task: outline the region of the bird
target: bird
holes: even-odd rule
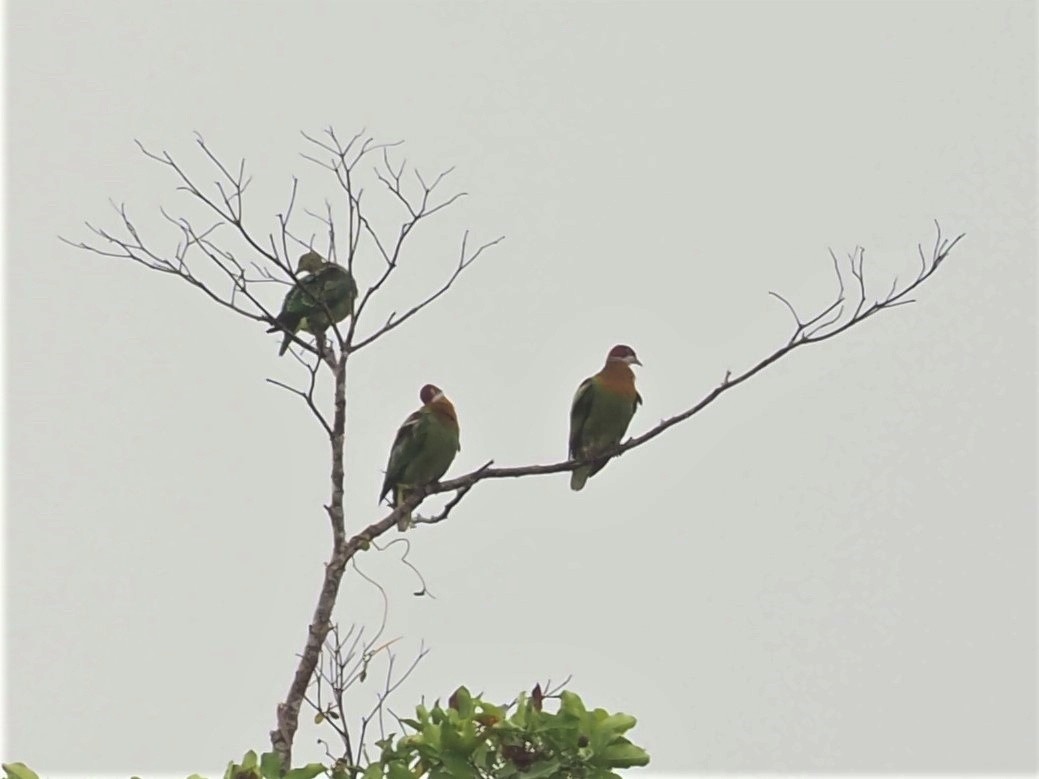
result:
[[[635,377],[630,365],[642,365],[633,349],[626,345],[616,345],[609,351],[603,368],[596,374],[586,379],[579,385],[572,402],[570,414],[569,459],[587,459],[619,443],[625,433],[642,398],[635,388]],[[595,460],[590,464],[579,466],[572,471],[570,485],[572,490],[580,491],[590,477],[602,469],[608,461],[608,457]]]
[[[301,330],[317,335],[323,334],[326,329],[352,315],[357,294],[357,285],[348,270],[334,262],[328,262],[316,251],[308,251],[298,259],[297,274],[304,274],[286,295],[280,312],[267,332],[284,331],[285,335],[278,354],[283,356],[293,339],[293,335]]]
[[[412,491],[437,481],[445,474],[460,449],[460,434],[456,410],[440,388],[430,383],[421,388],[419,396],[423,406],[408,416],[399,429],[393,442],[379,499],[380,503],[392,492],[391,506],[395,507],[408,498]],[[398,520],[398,530],[405,531],[411,523],[411,511]]]

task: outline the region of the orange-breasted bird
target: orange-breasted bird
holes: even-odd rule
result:
[[[619,443],[626,432],[638,405],[643,402],[635,386],[635,377],[630,365],[642,365],[631,346],[617,345],[610,350],[603,368],[596,374],[583,381],[578,388],[572,403],[570,415],[569,455],[572,460],[589,458]],[[581,490],[589,478],[605,466],[610,458],[602,458],[577,468],[572,472],[570,487],[576,491]]]
[[[420,391],[421,408],[409,415],[397,432],[391,450],[380,497],[380,502],[392,493],[391,505],[395,507],[415,489],[438,481],[446,472],[460,448],[460,434],[456,410],[440,388],[428,383]],[[406,530],[410,523],[411,513],[409,512],[398,521],[398,530]]]

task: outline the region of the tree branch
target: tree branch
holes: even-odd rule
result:
[[[951,241],[942,237],[940,226],[936,222],[937,236],[930,262],[925,261],[916,279],[896,294],[894,286],[885,297],[866,306],[861,258],[862,250],[857,250],[858,267],[852,262],[853,272],[858,281],[859,299],[854,315],[841,324],[834,320],[825,332],[807,330],[846,302],[846,290],[842,281],[837,299],[811,318],[803,321],[788,303],[796,323],[795,331],[786,343],[741,373],[727,372],[721,383],[689,408],[664,420],[648,431],[587,460],[564,460],[549,464],[494,468],[491,461],[470,473],[416,490],[409,498],[384,518],[370,525],[347,542],[348,555],[364,549],[375,539],[396,525],[398,518],[407,511],[413,511],[430,495],[455,491],[455,496],[439,514],[429,518],[415,517],[412,524],[434,524],[442,522],[475,485],[486,480],[542,476],[570,471],[604,457],[612,458],[643,446],[671,428],[687,420],[713,403],[724,393],[741,384],[800,347],[825,341],[868,319],[881,311],[911,302],[906,296],[934,273],[965,234],[961,234]]]
[[[174,174],[177,191],[185,192],[214,222],[198,230],[188,218],[159,209],[162,218],[180,232],[180,240],[173,252],[158,252],[148,245],[123,206],[114,206],[120,217],[123,236],[86,224],[97,242],[64,242],[102,256],[128,259],[152,270],[179,277],[225,308],[254,321],[278,325],[275,311],[265,304],[252,284],[300,283],[290,256],[295,248],[311,249],[317,238],[294,226],[298,210],[322,223],[328,243],[327,257],[344,265],[352,275],[358,270],[361,242],[369,240],[374,248],[376,273],[345,326],[331,325],[335,338],[330,344],[324,333],[314,335],[313,344],[279,327],[294,346],[290,351],[309,373],[302,389],[272,378],[268,382],[301,398],[327,435],[331,449],[331,498],[325,508],[332,528],[332,547],[302,653],[285,700],[278,707],[271,743],[286,767],[291,765],[292,744],[298,727],[299,712],[317,668],[320,653],[331,628],[331,615],[345,570],[359,546],[347,544],[343,503],[347,361],[352,351],[368,345],[405,322],[446,293],[461,274],[501,237],[470,251],[466,232],[457,265],[444,285],[397,318],[396,314],[356,345],[352,340],[368,304],[401,264],[406,241],[419,223],[466,197],[464,192],[440,198],[438,190],[451,168],[428,180],[413,168],[414,180],[405,176],[406,160],[397,165],[391,161],[389,151],[401,142],[377,143],[362,131],[343,144],[331,127],[320,137],[302,135],[318,152],[303,157],[332,173],[344,197],[345,229],[335,221],[337,207],[325,200],[323,214],[300,205],[300,180],[294,177],[285,210],[276,214],[277,227],[272,231],[257,231],[245,222],[245,194],[251,182],[244,158],[235,165],[226,165],[197,132],[194,141],[215,181],[203,188],[192,174],[167,151],[154,152],[135,140],[141,154]],[[374,176],[407,213],[392,240],[381,238],[362,208],[362,190],[355,179],[359,164],[378,152],[383,167],[376,166]],[[331,424],[315,402],[316,375],[323,364],[335,376]],[[214,241],[214,236],[238,241],[235,251]],[[333,318],[326,303],[319,299],[329,319]],[[212,269],[200,275],[198,268]]]
[[[285,700],[277,706],[276,716],[277,728],[270,732],[272,746],[282,759],[282,765],[290,766],[293,740],[298,727],[299,711],[318,662],[323,644],[331,627],[331,617],[344,571],[351,557],[346,541],[343,503],[344,487],[344,454],[346,407],[346,370],[349,354],[342,354],[337,363],[335,372],[334,411],[331,440],[332,458],[331,478],[332,492],[330,502],[326,509],[331,525],[333,540],[331,559],[326,565],[324,578],[304,649]]]
[[[474,263],[485,250],[496,245],[504,240],[505,236],[501,236],[482,245],[467,258],[466,253],[466,245],[468,238],[468,230],[463,237],[459,261],[454,271],[444,284],[435,292],[400,316],[392,314],[385,324],[372,334],[350,345],[350,351],[357,351],[373,342],[402,324],[446,293],[454,283],[461,273]]]

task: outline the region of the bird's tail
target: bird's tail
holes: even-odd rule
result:
[[[572,490],[579,491],[584,487],[587,480],[591,474],[591,466],[580,466],[571,473],[570,485]]]
[[[409,529],[412,525],[412,513],[410,510],[400,516],[398,520],[397,527],[399,531],[403,532]],[[406,492],[402,489],[394,489],[394,507],[399,506],[407,497]]]
[[[267,322],[272,325],[265,331],[268,333],[279,331],[284,331],[292,328],[292,324],[286,320],[284,314],[274,319],[267,319]]]
[[[273,325],[265,331],[268,333],[279,331],[284,332],[285,336],[279,351],[279,356],[284,355],[292,341],[292,336],[299,326],[299,317],[293,316],[284,312],[273,320],[267,320]]]

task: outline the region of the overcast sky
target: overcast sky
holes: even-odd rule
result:
[[[634,434],[683,409],[787,340],[793,322],[771,289],[808,311],[830,302],[836,288],[829,254],[866,246],[866,276],[876,294],[914,273],[917,242],[933,243],[935,226],[968,236],[910,305],[880,315],[834,340],[799,350],[571,493],[566,476],[480,484],[442,525],[414,530],[410,558],[437,599],[413,597],[419,585],[396,546],[358,561],[390,594],[387,634],[407,661],[423,642],[432,650],[391,701],[398,714],[463,684],[503,701],[543,680],[567,677],[589,704],[638,716],[632,738],[650,751],[654,771],[984,771],[1036,769],[1035,4],[1030,2],[776,3],[78,3],[8,2],[7,396],[7,722],[3,755],[48,772],[214,772],[249,748],[263,749],[303,643],[329,549],[327,444],[303,404],[263,380],[299,380],[297,363],[277,356],[279,337],[222,310],[179,280],[67,247],[56,237],[86,238],[83,220],[116,229],[108,198],[127,204],[149,242],[169,253],[176,240],[157,212],[195,214],[168,174],[139,155],[133,139],[170,152],[205,184],[215,178],[192,143],[197,130],[230,165],[244,157],[253,176],[246,216],[265,235],[299,175],[301,205],[319,209],[335,182],[303,159],[302,130],[405,140],[401,154],[428,173],[456,166],[444,186],[470,194],[418,236],[366,327],[416,301],[449,275],[464,228],[478,241],[506,236],[431,310],[358,356],[349,379],[348,530],[384,516],[376,501],[389,444],[424,382],[439,384],[458,407],[463,447],[452,469],[551,462],[565,456],[569,400],[614,343],[630,343],[642,359]],[[379,594],[351,571],[336,616],[376,626]],[[369,208],[386,224],[400,214],[371,179]],[[303,725],[296,758],[320,759],[319,728]],[[357,261],[362,287],[381,267],[370,250]],[[375,700],[371,684],[351,699],[359,714]]]

